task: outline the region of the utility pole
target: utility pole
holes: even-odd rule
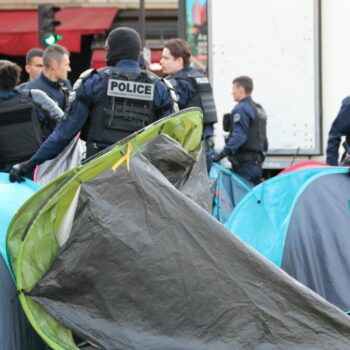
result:
[[[183,39],[186,40],[186,1],[184,0],[179,0],[178,3],[178,37]]]
[[[140,34],[142,45],[143,48],[145,45],[145,0],[140,0],[140,5],[139,20]]]

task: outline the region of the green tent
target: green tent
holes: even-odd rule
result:
[[[158,134],[166,134],[181,144],[184,149],[190,153],[199,149],[202,131],[202,115],[199,109],[193,108],[183,113],[174,114],[155,123],[119,142],[102,155],[82,166],[72,169],[53,181],[32,197],[29,201],[25,203],[10,226],[7,241],[8,256],[16,278],[17,289],[21,291],[19,295],[24,310],[33,326],[43,339],[54,349],[73,349],[77,348],[73,339],[71,331],[59,323],[44,310],[30,297],[26,295],[50,268],[58,254],[59,246],[56,236],[57,231],[59,231],[66,214],[81,184],[95,177],[109,169],[127,154],[128,145],[132,145],[131,157],[138,152],[140,146],[155,138]]]

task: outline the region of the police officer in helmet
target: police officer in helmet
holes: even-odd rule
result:
[[[213,145],[212,136],[213,138],[213,124],[217,122],[217,117],[215,103],[213,98],[211,86],[206,75],[198,70],[190,66],[190,61],[191,53],[189,44],[183,40],[178,38],[168,39],[164,46],[161,60],[162,72],[167,75],[167,79],[170,81],[178,96],[178,104],[180,109],[191,107],[199,107],[203,110],[204,123],[202,139],[206,140],[207,150],[207,161],[209,167],[211,162],[211,154],[210,149]]]
[[[223,150],[218,154],[213,157],[213,161],[218,161],[227,156],[232,165],[232,170],[249,181],[256,185],[260,183],[262,172],[262,166],[268,146],[266,134],[266,123],[267,121],[266,114],[261,106],[253,101],[251,95],[253,88],[253,82],[251,78],[247,76],[241,76],[233,80],[232,93],[234,100],[239,103],[233,109],[231,113],[230,128],[230,133]]]
[[[121,27],[111,31],[106,41],[106,60],[108,67],[97,70],[91,69],[82,73],[73,88],[70,98],[69,105],[66,111],[66,115],[47,140],[29,161],[15,165],[12,169],[10,175],[10,181],[20,181],[32,167],[45,161],[56,157],[75,136],[81,130],[80,137],[87,143],[87,157],[91,157],[96,153],[159,119],[173,113],[174,107],[168,88],[159,78],[148,72],[140,70],[138,59],[141,49],[141,42],[139,34],[131,28]]]

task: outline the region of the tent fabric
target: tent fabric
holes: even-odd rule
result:
[[[70,169],[75,167],[79,165],[85,157],[86,151],[86,146],[84,141],[79,138],[78,134],[65,148],[57,157],[51,160],[45,162],[39,166],[36,167],[34,175],[34,181],[42,186],[48,183]]]
[[[121,161],[127,162],[128,158],[134,156],[140,147],[160,134],[166,134],[179,143],[185,150],[191,154],[198,151],[202,134],[203,122],[202,111],[197,108],[188,108],[156,122],[120,141],[88,162],[76,168],[70,170],[52,181],[21,207],[21,215],[15,217],[10,226],[7,242],[7,248],[12,268],[15,272],[19,296],[24,310],[34,328],[52,349],[77,349],[71,331],[58,322],[27,294],[50,268],[58,253],[60,245],[56,234],[69,230],[70,220],[66,217],[71,215],[72,209],[74,215],[74,202],[80,189],[81,184],[108,170],[117,163]]]
[[[350,300],[348,294],[350,284],[349,273],[350,268],[348,230],[350,222],[349,212],[350,194],[349,168],[323,166],[319,168],[307,168],[291,172],[278,176],[267,181],[255,188],[241,201],[226,224],[227,228],[238,237],[292,276],[347,313],[350,309]]]
[[[0,243],[0,253],[9,267],[9,263],[7,258],[6,247],[6,236],[9,225],[11,221],[15,214],[19,215],[18,211],[23,203],[29,198],[37,191],[40,189],[40,186],[31,181],[27,179],[24,183],[11,183],[9,180],[9,173],[0,173]]]
[[[214,162],[211,167],[209,177],[212,182],[213,180],[213,206],[212,215],[223,224],[224,224],[232,212],[239,202],[239,201],[255,186],[230,170],[218,163]]]
[[[60,252],[52,267],[29,294],[60,322],[81,336],[106,349],[235,349],[258,348],[264,349],[297,348],[340,348],[350,346],[350,320],[334,307],[269,263],[229,233],[221,224],[183,195],[140,154],[132,158],[129,172],[123,167],[114,172],[109,170],[81,185],[81,191],[71,236]]]
[[[104,7],[91,7],[87,8],[77,7],[66,7],[57,12],[55,18],[62,23],[56,27],[56,33],[61,34],[63,39],[58,43],[65,47],[71,52],[80,52],[81,48],[81,35],[103,34],[109,29],[114,19],[118,12],[118,8],[112,7],[108,8]],[[38,36],[38,15],[37,11],[29,10],[2,10],[0,13],[0,53],[8,55],[25,55],[29,49],[40,46]]]
[[[212,195],[210,189],[210,185],[207,173],[206,151],[204,142],[202,142],[200,151],[197,157],[196,162],[193,166],[183,185],[179,189],[186,197],[192,199],[192,201],[202,207],[207,213],[211,213],[212,209]]]
[[[32,328],[25,315],[20,304],[15,286],[2,254],[0,256],[0,337],[1,341],[0,345],[0,349],[7,350],[44,350],[44,345],[40,338]]]
[[[296,203],[291,217],[284,249],[282,264],[282,268],[295,278],[344,311],[350,311],[350,298],[349,294],[350,284],[350,260],[349,256],[350,246],[349,232],[350,222],[350,179],[348,174],[334,174],[316,178],[303,192]]]
[[[287,173],[270,179],[257,186],[251,191],[247,195],[238,205],[224,225],[228,229],[275,264],[280,267],[282,262],[284,246],[290,218],[294,207],[295,202],[305,186],[315,177],[325,174],[332,173],[345,173],[349,170],[345,168],[320,167],[322,168],[311,168]]]
[[[184,194],[195,202],[208,212],[211,213],[211,203],[212,199],[208,177],[206,173],[206,168],[205,147],[203,142],[196,160],[187,152],[177,142],[165,135],[160,135],[148,143],[140,148],[143,154],[172,184]]]
[[[288,167],[280,172],[279,172],[278,176],[279,175],[293,171],[308,168],[312,168],[316,167],[317,168],[325,166],[326,168],[328,165],[326,163],[317,161],[306,161],[302,162],[299,162],[295,164]]]

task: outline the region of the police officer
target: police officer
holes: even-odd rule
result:
[[[13,167],[10,176],[10,181],[18,181],[35,165],[56,157],[80,130],[80,137],[87,142],[87,156],[90,157],[101,150],[159,119],[173,113],[173,101],[165,84],[157,77],[150,73],[140,69],[138,59],[141,48],[141,42],[139,34],[131,28],[121,27],[111,31],[106,42],[106,59],[108,66],[98,71],[91,69],[83,73],[74,85],[66,115],[48,139],[33,157],[28,161]]]
[[[213,146],[212,136],[213,138],[213,124],[217,122],[217,117],[214,99],[213,98],[211,86],[206,75],[195,69],[190,66],[190,61],[191,53],[189,45],[186,41],[178,38],[174,38],[167,41],[164,46],[160,63],[162,67],[162,73],[167,75],[178,96],[178,104],[180,109],[191,107],[198,107],[202,109],[204,117],[203,139],[207,141],[207,151]],[[211,163],[211,152],[207,152],[207,162]]]
[[[0,171],[8,172],[13,164],[24,160],[33,155],[43,141],[42,129],[36,114],[36,107],[42,114],[56,122],[63,116],[63,112],[44,92],[34,89],[29,91],[25,89],[20,90],[15,87],[19,81],[21,69],[18,65],[10,61],[4,60],[0,60]]]
[[[44,50],[40,48],[33,48],[29,50],[28,51],[26,55],[26,60],[25,71],[28,73],[29,77],[29,81],[36,79],[42,72],[43,70],[43,56]],[[22,89],[23,88],[25,87],[26,83],[21,84]]]
[[[68,79],[68,74],[71,70],[70,65],[69,52],[63,47],[59,45],[54,45],[46,48],[43,54],[42,60],[43,62],[43,70],[37,78],[28,82],[25,87],[27,89],[37,89],[45,92],[52,100],[56,101],[59,107],[63,110],[67,107],[69,92],[71,89],[71,84]],[[46,138],[50,135],[56,126],[56,123],[48,120],[38,112],[39,118],[43,126],[43,131]]]
[[[227,156],[232,165],[232,170],[249,181],[256,185],[260,182],[262,171],[262,165],[264,158],[264,154],[267,150],[266,123],[266,115],[262,107],[253,101],[251,95],[253,88],[253,82],[251,78],[246,76],[242,76],[233,80],[232,94],[234,99],[238,103],[233,109],[231,113],[231,130],[224,149],[218,154],[213,157],[213,161],[218,161]]]
[[[347,159],[349,158],[350,151],[349,147],[350,143],[350,95],[343,100],[343,101],[339,112],[330,129],[328,139],[326,154],[328,155],[326,160],[327,164],[336,166],[340,164],[338,162],[339,154],[339,148],[342,136],[346,137],[345,147],[347,154]],[[349,165],[349,159],[347,161],[344,165]]]

